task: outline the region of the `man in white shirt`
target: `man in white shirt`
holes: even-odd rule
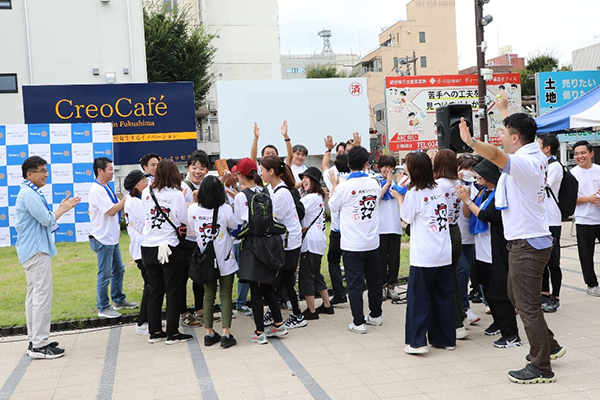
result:
[[[154,178],[158,164],[160,160],[160,156],[156,154],[152,153],[147,153],[142,157],[140,161],[140,165],[144,173],[149,174],[148,179],[149,185],[154,179]]]
[[[547,168],[547,157],[543,154],[535,141],[537,128],[535,121],[525,113],[518,113],[508,116],[508,99],[506,93],[502,93],[495,103],[505,116],[503,132],[500,138],[504,147],[504,152],[495,146],[487,143],[482,143],[472,138],[465,120],[461,117],[460,130],[461,139],[483,157],[489,160],[500,168],[502,173],[496,189],[496,207],[502,210],[505,237],[508,241],[509,267],[507,290],[510,299],[522,319],[531,348],[527,359],[531,361],[524,369],[508,372],[509,379],[516,383],[538,383],[555,382],[556,378],[551,368],[550,359],[561,357],[566,352],[554,338],[552,331],[547,326],[541,306],[541,293],[542,275],[552,250],[553,240],[546,221],[545,200],[545,192]]]
[[[556,134],[548,133],[539,136],[537,140],[543,153],[548,157],[548,172],[546,194],[546,214],[551,234],[554,239],[554,243],[549,261],[543,273],[542,292],[542,307],[545,312],[557,312],[560,308],[560,291],[562,279],[562,272],[560,266],[560,241],[562,216],[558,204],[558,197],[563,177],[563,169],[561,164],[556,157],[560,143],[559,142]],[[550,279],[552,282],[552,292],[550,292]]]
[[[93,166],[96,179],[89,191],[89,208],[91,227],[89,239],[91,248],[97,255],[98,266],[97,287],[97,300],[98,316],[108,318],[118,318],[121,314],[115,310],[123,308],[137,308],[138,304],[127,301],[122,289],[125,266],[122,259],[119,243],[120,233],[120,223],[121,213],[124,208],[125,196],[120,201],[108,183],[113,179],[114,172],[112,160],[105,157],[95,158]],[[111,297],[115,306],[110,306],[108,294],[109,283],[111,287]]]
[[[330,174],[330,178],[333,185],[330,195],[329,206],[332,213],[339,212],[341,237],[340,246],[342,250],[349,297],[353,321],[348,327],[350,331],[358,333],[367,333],[366,324],[378,326],[382,324],[382,280],[379,256],[379,235],[378,228],[379,224],[378,205],[381,190],[379,184],[368,176],[365,171],[368,167],[369,152],[364,148],[359,146],[351,149],[348,153],[348,164],[352,172],[348,176],[345,182],[340,183],[337,176]],[[369,314],[365,316],[363,309],[363,287],[366,279],[368,291]]]
[[[579,183],[577,203],[574,215],[575,219],[577,240],[580,262],[584,280],[587,286],[587,294],[596,297],[600,297],[600,289],[594,268],[594,260],[595,240],[600,238],[600,166],[593,163],[594,157],[593,147],[586,141],[578,141],[573,146],[574,155],[577,165],[570,171]]]

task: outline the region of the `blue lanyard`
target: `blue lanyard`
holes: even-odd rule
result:
[[[96,178],[95,182],[104,188],[107,192],[109,197],[113,203],[113,204],[117,204],[118,203],[118,199],[116,195],[112,190],[108,184],[106,185],[101,184]],[[121,213],[119,210],[118,215],[118,219],[120,222],[121,218]]]
[[[23,183],[32,189],[32,190],[40,195],[47,209],[51,212],[53,212],[52,211],[44,195],[41,191],[41,189],[31,182],[27,180],[26,179]]]
[[[350,173],[347,178],[347,180],[354,178],[368,177],[368,174],[362,171],[357,171]]]

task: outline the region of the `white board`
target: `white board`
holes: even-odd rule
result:
[[[221,158],[240,158],[249,156],[253,137],[254,122],[258,123],[261,134],[258,147],[259,157],[261,149],[268,144],[275,145],[281,157],[286,155],[286,147],[281,134],[281,125],[284,120],[288,120],[288,132],[292,145],[301,144],[307,147],[310,155],[323,154],[325,148],[323,139],[328,135],[332,135],[335,142],[345,141],[351,138],[354,132],[358,132],[362,135],[363,145],[369,145],[369,114],[366,78],[338,78],[336,79],[312,79],[249,81],[217,81],[218,112],[220,152]]]

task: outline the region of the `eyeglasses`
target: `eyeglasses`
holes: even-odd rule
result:
[[[39,170],[34,170],[29,172],[35,173],[39,172],[43,174],[47,174],[49,171],[46,169],[43,169]]]

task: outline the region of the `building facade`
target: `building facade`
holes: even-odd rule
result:
[[[22,85],[49,85],[147,82],[142,5],[142,0],[111,1],[107,0],[81,1],[74,0],[66,1],[28,0],[24,1],[4,0],[0,9],[0,51],[2,58],[0,65],[0,124],[24,124],[22,93]]]
[[[360,60],[360,56],[356,54],[316,54],[312,55],[308,54],[291,54],[287,55],[281,55],[281,67],[282,79],[306,79],[306,68],[312,65],[320,65],[331,64],[336,66],[338,71],[346,76],[350,76],[354,67]]]
[[[596,70],[600,70],[600,36],[596,36],[594,39],[595,44],[579,49],[572,51],[572,67],[573,71]]]

